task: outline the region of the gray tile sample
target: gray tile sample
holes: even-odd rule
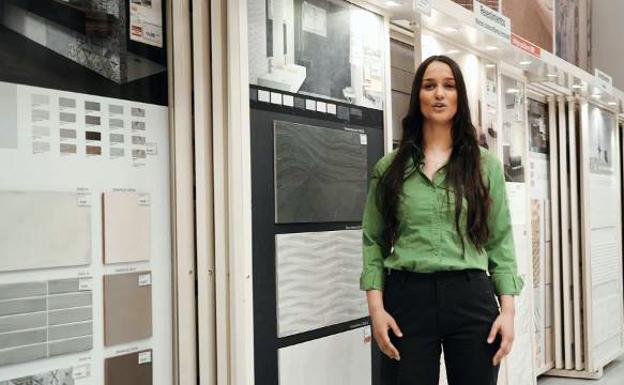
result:
[[[131,115],[134,117],[145,117],[145,109],[136,107],[132,107],[131,110]]]
[[[76,106],[76,100],[74,99],[64,97],[60,97],[59,100],[59,106],[62,108],[75,108]]]
[[[278,121],[274,121],[275,169],[275,195],[276,223],[361,222],[367,187],[367,148],[365,135],[357,132]]]
[[[85,110],[90,111],[100,111],[100,103],[96,102],[85,101]]]
[[[3,116],[0,120],[0,149],[17,149],[18,145],[17,114],[17,85],[1,82],[0,83],[0,116]]]
[[[59,118],[61,122],[66,123],[75,123],[76,121],[76,116],[74,113],[70,113],[62,112],[59,114]]]
[[[61,143],[60,146],[60,152],[63,154],[76,154],[77,150],[77,146],[74,144]]]
[[[40,282],[28,282],[0,285],[0,296],[11,299],[0,300],[0,366],[31,361],[58,355],[87,351],[92,348],[92,294],[89,281],[84,283],[81,291],[81,279],[73,278]]]
[[[122,119],[109,119],[109,126],[112,128],[123,128],[124,126],[124,120]]]
[[[342,230],[335,231],[282,234],[276,235],[276,262],[278,337],[284,337],[366,317],[368,313],[365,294],[359,290],[359,278],[362,263],[361,230]]]
[[[0,385],[73,385],[75,384],[73,372],[73,368],[58,369],[42,373],[13,379],[5,381],[0,381]]]
[[[112,115],[123,115],[124,113],[124,107],[120,105],[109,105],[109,113]]]
[[[60,129],[60,137],[64,139],[76,139],[77,135],[76,134],[76,130],[72,129]]]

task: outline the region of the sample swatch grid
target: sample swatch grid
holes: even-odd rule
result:
[[[144,161],[149,153],[155,153],[154,145],[147,142],[147,118],[145,108],[112,103],[108,103],[44,94],[30,94],[30,125],[32,132],[32,154],[57,153],[64,156],[83,155],[91,157],[106,157],[110,159],[129,158],[138,162]]]
[[[76,278],[38,282],[7,284],[0,285],[0,366],[21,363],[61,355],[86,351],[92,348],[93,333],[92,318],[92,278],[80,279]]]

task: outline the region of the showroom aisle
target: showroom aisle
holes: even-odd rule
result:
[[[541,377],[538,381],[538,385],[620,385],[623,383],[624,375],[624,356],[622,356],[613,361],[610,365],[606,366],[604,370],[605,374],[600,380],[596,381],[592,380],[568,379],[553,377]]]

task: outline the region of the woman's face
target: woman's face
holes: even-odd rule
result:
[[[454,75],[449,65],[438,61],[434,61],[430,63],[425,71],[420,91],[420,105],[421,111],[426,121],[438,124],[450,124],[457,111],[457,93]]]

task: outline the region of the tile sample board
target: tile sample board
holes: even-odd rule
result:
[[[276,243],[278,336],[283,337],[365,317],[368,315],[366,296],[359,288],[359,277],[362,261],[361,230],[344,230],[320,232],[284,234],[276,234]]]
[[[153,376],[152,371],[152,350],[138,352],[109,358],[105,359],[105,385],[151,385]]]
[[[364,328],[359,328],[327,337],[298,344],[279,349],[278,353],[279,369],[279,385],[368,385],[372,384],[371,375],[371,343],[364,343]]]
[[[152,285],[150,272],[139,272],[126,274],[104,275],[104,323],[105,347],[144,339],[152,336]]]
[[[53,370],[33,375],[29,375],[24,377],[20,377],[5,381],[0,381],[0,385],[74,385],[76,382],[74,378],[74,368],[69,368]]]
[[[90,264],[91,259],[91,208],[80,205],[78,194],[67,192],[33,191],[0,191],[0,254],[9,258],[0,258],[0,271],[8,271],[82,265]]]
[[[348,222],[361,221],[367,187],[367,137],[365,133],[280,121],[274,121],[275,184],[276,223]]]
[[[115,191],[103,193],[104,236],[104,263],[117,263],[143,261],[150,260],[150,209],[148,196],[134,192],[119,192]]]
[[[93,342],[91,279],[65,279],[48,281],[5,284],[0,285],[0,366],[21,363],[61,355],[91,350]]]

